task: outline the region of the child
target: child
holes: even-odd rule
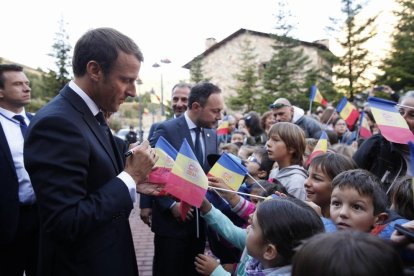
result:
[[[330,207],[332,188],[331,183],[335,176],[344,171],[356,169],[356,165],[351,158],[348,158],[342,155],[334,153],[324,153],[326,154],[321,154],[313,158],[308,168],[309,175],[304,184],[306,189],[307,199],[318,205],[321,209],[322,216],[327,218],[331,217],[329,212]]]
[[[364,232],[370,232],[375,226],[382,225],[388,217],[386,212],[387,200],[385,192],[380,188],[378,180],[375,176],[366,170],[358,169],[343,172],[337,175],[332,182],[332,188],[330,212],[330,217],[335,224],[338,230],[349,229],[358,230]]]
[[[240,147],[244,144],[245,137],[245,133],[239,130],[236,130],[232,133],[230,143],[235,144]]]
[[[242,145],[239,150],[237,155],[242,161],[246,161],[249,156],[255,151],[256,147],[254,146],[246,145]]]
[[[307,160],[313,151],[318,141],[318,139],[310,138],[306,138],[305,141],[306,141],[306,145],[305,152],[303,158],[303,164],[305,165]]]
[[[403,265],[399,255],[392,246],[379,238],[359,231],[342,231],[335,233],[324,233],[316,235],[306,241],[300,247],[293,259],[292,276],[333,276],[382,275],[389,275],[398,276],[403,275]]]
[[[390,193],[391,205],[391,209],[392,209],[401,216],[409,220],[414,220],[413,190],[412,187],[412,176],[406,176],[396,181],[391,189]]]
[[[277,162],[279,167],[271,171],[270,178],[274,178],[281,182],[288,192],[291,195],[302,200],[306,200],[306,192],[304,186],[304,182],[307,177],[307,171],[302,167],[304,154],[306,146],[305,136],[303,130],[298,126],[292,123],[284,122],[279,122],[272,126],[269,132],[269,139],[266,145],[270,159]]]
[[[266,197],[273,194],[277,191],[286,195],[288,195],[288,194],[285,188],[280,182],[275,179],[274,178],[272,183],[266,180],[258,180],[258,183],[253,183],[250,194],[254,196],[251,196],[250,197],[250,201],[255,204],[257,204],[263,200],[257,197],[254,197],[257,196]],[[265,190],[262,189],[264,188]]]
[[[291,260],[294,253],[294,248],[303,240],[323,231],[323,226],[321,220],[314,210],[298,199],[292,198],[280,198],[276,199],[271,199],[259,204],[252,218],[252,224],[247,230],[234,226],[220,211],[216,209],[205,199],[200,209],[203,217],[208,225],[212,227],[230,242],[241,249],[245,248],[240,261],[237,271],[237,275],[290,275],[291,267]],[[195,261],[196,268],[197,272],[206,275],[231,275],[218,264],[216,260],[203,254],[199,254]],[[276,213],[279,219],[273,219]]]

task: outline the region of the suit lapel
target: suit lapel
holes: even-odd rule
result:
[[[3,151],[7,159],[7,163],[10,165],[10,169],[14,171],[15,172],[16,170],[14,164],[9,146],[3,129],[1,123],[0,124],[0,150]]]
[[[93,115],[89,108],[80,96],[75,93],[68,85],[59,93],[65,98],[79,111],[80,115],[89,128],[95,136],[103,148],[110,158],[118,173],[123,169],[121,163],[122,165],[122,160],[120,156],[118,151],[111,146],[108,142],[103,132],[96,119]]]

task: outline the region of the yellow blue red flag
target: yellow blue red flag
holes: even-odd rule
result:
[[[186,139],[185,138],[176,157],[175,162],[169,175],[168,181],[164,188],[166,192],[187,203],[198,208],[200,207],[203,199],[207,191],[208,185],[208,179],[199,163]]]
[[[337,111],[347,124],[348,128],[352,128],[359,117],[359,111],[349,102],[345,96],[344,96],[339,103],[337,107]]]
[[[167,182],[170,172],[173,167],[177,155],[177,151],[175,149],[164,137],[160,136],[155,146],[156,153],[159,157],[152,170],[148,177],[148,182],[156,184],[162,184]]]
[[[327,100],[323,98],[322,94],[320,92],[316,86],[317,85],[313,85],[311,86],[310,101],[311,101],[319,103],[324,106],[328,105],[327,104]]]
[[[210,170],[208,174],[223,179],[226,184],[233,190],[237,191],[243,182],[244,178],[248,172],[246,167],[236,161],[236,157],[232,157],[232,155],[224,152]]]
[[[328,144],[328,137],[326,132],[324,131],[322,131],[321,135],[314,149],[308,158],[305,165],[308,167],[314,157],[320,154],[326,153],[327,152]]]
[[[218,136],[219,135],[225,135],[229,134],[229,122],[227,117],[225,117],[222,121],[217,128],[216,132]]]
[[[366,139],[372,136],[372,131],[371,133],[370,127],[367,120],[366,115],[365,117],[365,112],[361,112],[360,121],[359,132],[359,136]]]
[[[414,136],[407,124],[407,123],[396,108],[396,103],[391,101],[386,100],[374,97],[369,97],[368,100],[369,106],[371,107],[371,111],[379,129],[380,129],[381,133],[388,141],[401,144],[406,144],[410,141],[414,142]]]

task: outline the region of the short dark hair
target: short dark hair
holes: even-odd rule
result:
[[[414,213],[413,196],[412,177],[408,175],[398,179],[392,186],[390,192],[390,197],[393,209],[400,215],[409,220],[414,220]]]
[[[331,233],[324,233],[318,234],[307,240],[299,247],[293,258],[292,276],[329,276],[334,275],[338,276],[361,275],[403,275],[403,265],[400,256],[390,243],[376,236],[364,232],[356,231],[344,230]]]
[[[251,111],[250,112],[246,114],[243,118],[245,122],[246,127],[247,127],[250,134],[250,135],[254,136],[259,135],[264,132],[263,128],[261,127],[260,118],[259,114],[257,112]]]
[[[269,242],[277,247],[278,255],[276,262],[278,266],[283,266],[291,263],[291,259],[294,254],[294,248],[298,246],[302,240],[306,239],[316,234],[324,231],[324,227],[322,221],[317,213],[312,208],[299,199],[287,197],[289,198],[279,198],[267,200],[258,205],[256,212],[257,221],[262,231],[263,239],[264,240]],[[273,219],[276,213],[278,215],[278,219]]]
[[[194,102],[198,102],[202,108],[203,107],[205,106],[211,94],[216,93],[221,93],[221,89],[217,86],[211,83],[207,82],[201,82],[203,83],[199,83],[192,87],[189,97],[188,102],[188,106],[190,110],[192,109],[192,105]]]
[[[332,189],[335,189],[337,186],[339,189],[348,188],[355,189],[359,194],[363,196],[367,196],[371,198],[373,202],[374,211],[374,215],[377,215],[381,213],[386,211],[387,203],[387,197],[385,193],[382,189],[380,185],[379,179],[373,174],[367,170],[359,169],[355,169],[342,172],[335,177],[332,182]]]
[[[0,88],[4,88],[5,81],[4,74],[6,72],[21,72],[23,71],[23,67],[15,64],[0,64]]]
[[[311,167],[316,168],[320,168],[331,180],[340,173],[344,171],[355,169],[358,168],[354,161],[350,158],[340,154],[329,152],[322,154],[318,155],[313,158],[310,164]]]
[[[97,62],[102,68],[104,74],[108,74],[111,71],[112,67],[117,59],[120,52],[134,55],[139,61],[143,61],[143,54],[133,40],[115,29],[109,28],[99,28],[90,30],[83,35],[77,42],[74,49],[74,53],[72,61],[73,71],[75,76],[83,76],[86,72],[86,67],[87,63],[93,60]]]
[[[260,166],[259,169],[262,170],[263,170],[267,173],[266,178],[267,180],[270,173],[270,172],[272,169],[275,161],[270,159],[269,158],[267,150],[264,146],[259,146],[259,147],[255,149],[254,154],[261,158]]]

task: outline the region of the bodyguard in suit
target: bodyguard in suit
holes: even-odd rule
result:
[[[65,86],[53,100],[39,111],[33,119],[28,130],[24,148],[25,164],[32,181],[39,207],[41,229],[40,234],[40,252],[39,275],[45,276],[52,275],[111,275],[115,276],[138,275],[138,271],[130,227],[128,219],[137,191],[149,193],[154,192],[152,185],[142,183],[156,161],[155,151],[150,149],[147,141],[134,150],[132,155],[126,159],[124,167],[121,154],[116,148],[115,142],[101,111],[116,112],[128,96],[134,97],[136,93],[135,84],[143,57],[137,45],[128,37],[113,29],[107,28],[98,28],[86,32],[75,45],[73,59],[74,80]]]
[[[179,83],[174,86],[172,90],[171,101],[171,106],[173,113],[173,117],[172,119],[180,117],[187,110],[188,106],[188,99],[190,92],[191,88],[192,88],[190,84],[184,83]],[[152,204],[153,198],[149,196],[141,195],[139,203],[140,207],[140,217],[142,221],[146,224],[150,226],[151,222],[152,208]],[[153,123],[149,131],[148,140],[152,137],[153,133],[160,123]]]
[[[155,257],[154,255],[153,272],[153,276],[174,275],[197,275],[194,264],[194,260],[196,255],[204,252],[205,244],[204,221],[199,217],[199,235],[197,238],[197,224],[196,215],[194,210],[188,214],[186,220],[182,221],[180,215],[180,203],[170,198],[164,197],[156,197],[153,204],[152,225],[152,230],[155,234],[154,239]],[[220,88],[210,83],[201,83],[194,86],[191,90],[188,102],[188,109],[183,115],[178,118],[160,123],[150,141],[153,147],[160,136],[162,136],[177,150],[181,147],[183,140],[186,138],[196,155],[199,148],[199,161],[206,173],[210,168],[205,156],[212,154],[217,154],[218,144],[215,127],[217,126],[217,122],[221,119],[224,106],[224,102]],[[197,137],[198,132],[200,136],[198,140]],[[199,141],[198,147],[195,143]]]
[[[36,275],[36,269],[38,245],[38,236],[39,228],[35,194],[28,174],[23,163],[23,154],[24,134],[32,116],[31,114],[25,112],[25,105],[29,104],[31,99],[31,91],[28,80],[21,66],[3,63],[0,67],[0,275],[22,276],[24,272],[26,276]]]

